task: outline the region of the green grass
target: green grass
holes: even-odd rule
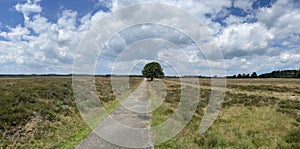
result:
[[[300,124],[299,111],[300,105],[297,84],[290,80],[276,80],[270,83],[266,80],[251,80],[243,79],[245,85],[241,86],[240,82],[231,81],[229,86],[233,92],[226,92],[223,107],[218,117],[214,123],[204,135],[200,136],[198,132],[200,121],[204,114],[205,108],[208,103],[211,90],[206,88],[200,88],[200,99],[195,113],[192,119],[184,129],[172,139],[164,143],[156,145],[155,148],[236,148],[300,148]],[[82,119],[77,109],[71,86],[72,78],[66,78],[36,77],[34,78],[8,79],[0,79],[0,129],[1,133],[0,148],[73,148],[92,131]],[[177,84],[164,82],[167,88],[167,92],[164,102],[155,110],[151,114],[151,126],[159,125],[167,119],[175,112],[180,100],[181,90],[180,85]],[[101,102],[108,112],[112,112],[119,104],[113,91],[110,78],[96,78],[96,87]],[[131,78],[129,82],[131,92],[138,86],[142,79],[140,78]],[[276,97],[280,93],[290,93],[296,98],[290,99]],[[270,96],[265,96],[265,94],[258,94],[257,90],[277,93]],[[148,90],[147,95],[150,99],[154,97]],[[209,81],[205,80],[203,84],[209,87]],[[253,92],[257,94],[247,94],[241,91]],[[128,94],[125,94],[117,97],[125,98]],[[285,85],[280,87],[279,82]]]
[[[208,103],[211,90],[203,88],[199,89],[201,94],[197,109],[192,119],[185,128],[172,139],[162,144],[155,145],[155,148],[163,149],[176,148],[299,148],[300,133],[300,128],[298,119],[299,113],[299,100],[283,100],[277,97],[258,95],[260,94],[250,95],[240,92],[238,88],[232,92],[226,92],[226,94],[223,106],[216,120],[213,124],[203,136],[200,136],[198,132],[201,119],[204,114],[205,108]],[[170,117],[171,114],[175,111],[180,99],[180,85],[165,82],[168,88],[165,100],[161,106],[152,113],[151,121],[153,126],[160,124]],[[292,91],[296,88],[284,88],[269,89],[273,87],[271,85],[267,87],[259,88],[263,91],[264,90],[281,93],[281,89],[288,91]],[[251,91],[252,89],[247,90]]]
[[[30,78],[10,79],[0,79],[0,116],[0,129],[1,133],[0,148],[73,148],[92,131],[91,130],[82,119],[77,109],[72,90],[72,82],[71,78],[53,77],[28,77]],[[100,100],[108,112],[111,112],[119,103],[116,98],[111,87],[110,78],[96,78],[96,87]],[[137,87],[142,80],[141,78],[130,78],[129,84],[131,90]]]
[[[223,109],[219,115],[219,117],[210,129],[209,132],[219,132],[222,136],[226,136],[226,146],[236,148],[240,146],[245,146],[246,143],[250,148],[276,148],[279,142],[284,142],[285,138],[286,132],[290,131],[296,128],[292,123],[296,120],[285,114],[276,112],[273,107],[254,107],[236,106],[232,106]]]

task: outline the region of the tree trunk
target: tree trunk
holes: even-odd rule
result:
[[[153,81],[153,77],[151,77],[151,81]]]

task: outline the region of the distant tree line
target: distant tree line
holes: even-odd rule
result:
[[[280,70],[276,71],[272,71],[271,73],[269,73],[262,74],[258,77],[263,78],[300,78],[300,70]]]
[[[253,72],[250,76],[249,72],[248,74],[243,73],[245,74],[240,74],[226,77],[229,78],[257,78],[258,76],[256,72]]]
[[[249,72],[248,74],[240,74],[231,76],[227,76],[227,78],[300,78],[300,69],[298,70],[281,70],[273,71],[269,73],[266,73],[259,75],[258,76],[256,72],[253,72],[250,76]]]

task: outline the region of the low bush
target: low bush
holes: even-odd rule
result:
[[[269,85],[243,85],[231,84],[226,86],[229,88],[241,90],[248,91],[269,91],[282,93],[287,92],[293,92],[299,94],[300,94],[300,89],[296,87],[279,86]]]
[[[275,97],[269,97],[257,95],[249,95],[242,93],[229,93],[231,92],[227,93],[226,94],[224,101],[223,106],[229,106],[237,104],[241,104],[245,106],[255,106],[259,107],[262,106],[275,105],[276,102],[281,99]]]
[[[78,142],[73,142],[69,139],[79,141],[88,134],[90,130],[81,118],[78,112],[72,90],[72,78],[38,77],[28,77],[30,78],[12,79],[0,79],[0,130],[1,131],[0,148],[42,148],[60,145],[64,146],[65,144],[72,143],[73,146],[67,148],[73,148]],[[107,102],[115,100],[115,96],[112,93],[111,80],[107,78],[96,78],[96,86],[99,96],[103,102]],[[130,86],[135,86],[141,82],[142,78],[130,78]],[[83,129],[84,133],[78,131]]]

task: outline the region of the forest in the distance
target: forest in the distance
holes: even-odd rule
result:
[[[258,76],[256,72],[254,72],[250,75],[251,74],[240,74],[231,76],[227,76],[227,78],[300,78],[300,69],[298,70],[279,70],[273,71],[269,73],[264,73],[259,75]]]

